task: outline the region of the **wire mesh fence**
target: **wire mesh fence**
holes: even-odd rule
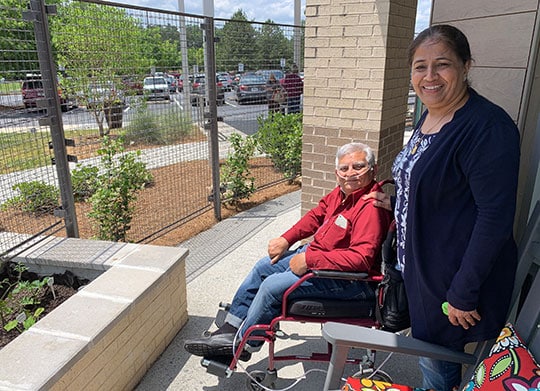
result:
[[[51,232],[63,228],[63,221],[51,213],[56,204],[56,199],[52,205],[49,198],[57,198],[56,189],[56,173],[51,163],[53,156],[49,147],[50,136],[47,127],[40,126],[37,99],[44,96],[43,81],[39,77],[39,66],[33,25],[22,20],[22,8],[1,4],[0,33],[2,45],[0,81],[0,137],[1,153],[0,176],[1,174],[0,202],[2,209],[0,220],[0,253],[28,240],[29,235],[17,235],[12,232],[36,233],[42,231],[43,227],[49,227]],[[42,183],[49,185],[39,188],[45,203],[31,213],[25,211],[32,207],[33,199],[24,199],[24,190]],[[20,208],[7,208],[11,205],[20,205]],[[36,228],[34,221],[40,221]],[[32,229],[22,228],[34,225]]]
[[[200,215],[214,206],[210,201],[213,190],[213,170],[219,162],[211,157],[211,145],[215,141],[221,160],[229,153],[229,137],[233,132],[248,136],[257,132],[260,121],[268,117],[267,92],[264,85],[271,72],[280,79],[295,60],[303,58],[303,31],[301,27],[251,22],[238,10],[230,20],[212,19],[215,44],[209,51],[203,27],[209,21],[201,16],[87,0],[57,3],[56,9],[43,7],[50,34],[47,43],[55,69],[54,84],[61,114],[56,121],[45,104],[50,103],[42,58],[36,42],[36,21],[23,17],[28,5],[0,5],[0,45],[2,49],[0,60],[0,172],[0,216],[1,254],[17,247],[32,235],[48,233],[62,234],[65,213],[53,213],[66,208],[57,190],[75,184],[60,180],[51,141],[56,137],[50,122],[59,122],[71,174],[97,166],[103,172],[103,139],[122,139],[123,154],[140,150],[137,159],[145,164],[153,178],[149,186],[139,192],[127,239],[134,242],[150,242],[164,232]],[[76,225],[80,237],[96,236],[96,222],[88,217],[92,210],[92,204],[75,196]],[[260,157],[253,161],[253,166],[262,169],[256,184],[259,189],[283,179],[283,175],[273,169],[268,159]],[[49,197],[46,207],[35,208],[27,198],[28,182],[39,187],[39,201]],[[210,126],[212,107],[216,109],[217,137],[211,137]],[[242,81],[248,74],[265,83],[255,86],[243,86]],[[210,100],[208,83],[215,83],[216,101]],[[210,61],[216,71],[215,79],[205,74]],[[32,6],[44,5],[42,0],[29,0]]]

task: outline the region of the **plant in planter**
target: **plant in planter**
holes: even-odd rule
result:
[[[48,287],[52,290],[52,281],[50,277],[46,277],[42,279],[30,280],[23,280],[21,275],[29,269],[24,265],[20,263],[12,265],[12,269],[15,275],[15,279],[11,280],[7,277],[0,282],[0,290],[3,292],[0,298],[0,321],[3,328],[8,332],[16,328],[20,332],[26,330],[32,326],[43,312],[44,308],[40,306],[40,296],[43,292],[42,291]]]
[[[88,280],[78,278],[71,272],[66,270],[63,274],[54,274],[50,276],[41,277],[34,273],[28,271],[28,267],[22,263],[6,262],[0,275],[0,349],[23,332],[31,327],[40,319],[77,292],[78,288],[88,283]]]
[[[110,94],[104,102],[103,107],[104,116],[107,123],[109,129],[116,129],[122,127],[123,111],[125,104],[123,96],[115,90],[112,90]]]

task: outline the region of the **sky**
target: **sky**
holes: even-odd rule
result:
[[[227,19],[231,17],[236,10],[242,9],[249,20],[263,22],[269,19],[280,24],[294,24],[294,0],[274,0],[269,2],[268,0],[213,0],[214,4],[214,17]],[[118,3],[134,5],[164,10],[178,11],[179,0],[111,0]],[[431,0],[418,0],[416,26],[415,31],[419,32],[428,26],[429,22],[431,4]],[[203,9],[203,0],[184,0],[185,13],[202,15]],[[301,10],[302,16],[305,8],[305,0],[301,0]]]

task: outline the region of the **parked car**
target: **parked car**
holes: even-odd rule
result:
[[[131,77],[124,77],[122,80],[123,88],[125,92],[126,95],[142,95],[143,93],[143,86],[142,82]]]
[[[178,92],[184,92],[184,75],[181,75],[177,77],[178,83]]]
[[[222,83],[223,89],[226,91],[231,91],[233,87],[233,80],[231,76],[227,73],[226,72],[222,73],[218,73],[217,77],[218,81]]]
[[[169,92],[174,94],[175,93],[177,92],[177,82],[176,78],[170,75],[166,76],[165,77],[165,78],[169,87]]]
[[[254,101],[265,102],[267,101],[266,80],[263,75],[252,74],[248,74],[241,77],[238,85],[236,88],[236,99],[238,104],[242,104],[247,101]]]
[[[259,70],[255,72],[257,75],[261,75],[262,76],[267,80],[270,78],[270,74],[273,73],[277,80],[279,81],[284,78],[285,75],[283,71],[278,69],[272,69],[268,70]]]
[[[25,108],[37,107],[37,100],[45,97],[42,82],[41,80],[25,80],[22,84],[21,89],[22,97]]]
[[[204,74],[197,74],[193,76],[193,80],[191,84],[191,102],[192,106],[198,105],[201,100],[205,103],[206,87],[206,79]],[[218,79],[217,74],[215,78],[216,84],[216,89],[217,105],[223,105],[225,102],[225,92],[222,83]]]
[[[180,75],[176,77],[177,82],[177,86],[178,92],[182,93],[183,91],[184,84],[184,80],[183,75]]]
[[[39,78],[30,78],[23,81],[21,87],[21,91],[23,103],[25,108],[30,108],[37,107],[37,100],[45,97],[42,80]],[[71,108],[75,107],[75,101],[65,92],[60,85],[58,88],[58,94],[60,99],[61,109],[64,112],[68,111]]]
[[[126,103],[123,91],[119,90],[113,82],[108,80],[106,81],[94,81],[89,84],[82,98],[86,103],[87,109],[103,108],[109,103],[117,102],[123,107]]]
[[[144,96],[148,99],[161,99],[170,100],[170,96],[169,85],[166,80],[163,76],[151,76],[147,77],[143,80],[143,84]]]
[[[239,73],[237,73],[237,75],[236,73],[232,79],[233,79],[233,88],[237,88],[235,87],[237,86],[242,75]]]

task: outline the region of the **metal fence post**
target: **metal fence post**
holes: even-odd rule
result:
[[[55,211],[55,215],[64,219],[67,237],[79,237],[78,228],[68,160],[61,110],[61,104],[58,89],[57,72],[52,53],[51,42],[47,14],[56,14],[56,6],[45,6],[45,0],[29,0],[30,10],[23,13],[24,20],[34,22],[35,38],[45,99],[37,103],[39,107],[45,107],[47,111],[47,116],[40,119],[40,125],[50,127],[55,161],[61,197],[62,210]]]
[[[221,220],[220,174],[219,171],[219,147],[217,117],[217,96],[215,55],[214,28],[214,20],[210,17],[205,17],[202,27],[204,34],[205,56],[206,101],[208,105],[208,110],[204,115],[204,125],[208,132],[210,146],[210,161],[212,172],[212,196],[214,207],[214,214],[217,220]]]

